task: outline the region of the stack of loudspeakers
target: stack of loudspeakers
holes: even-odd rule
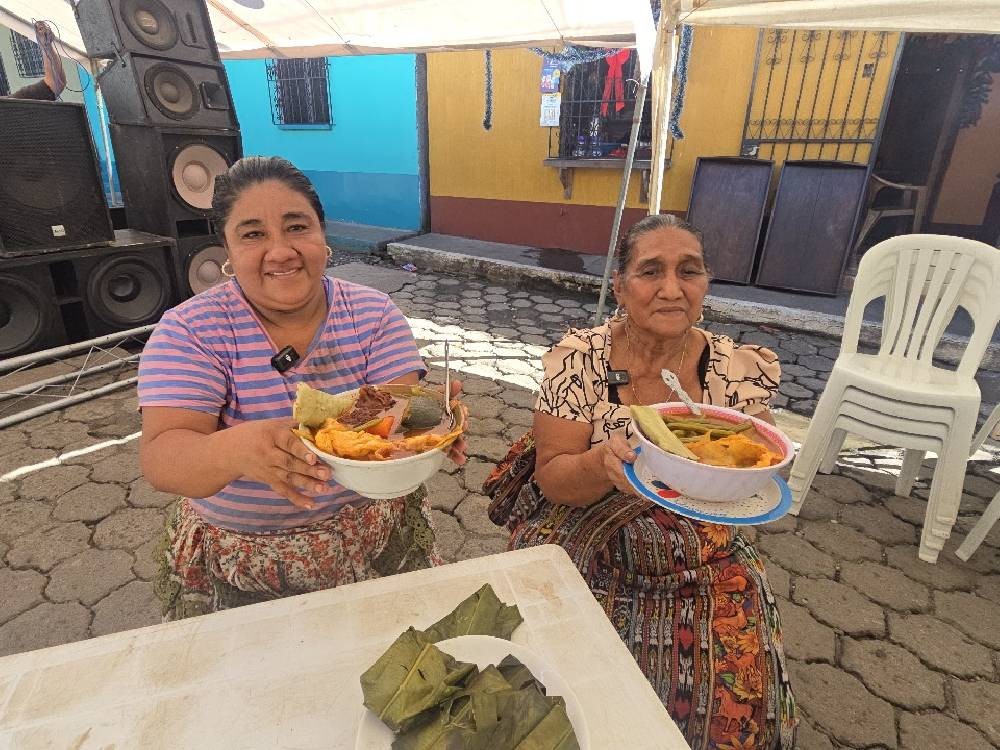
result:
[[[76,6],[77,21],[89,55],[110,62],[98,78],[111,120],[111,134],[129,227],[177,239],[176,271],[180,294],[184,299],[222,281],[221,268],[226,256],[211,223],[211,203],[215,178],[241,157],[241,141],[226,74],[220,60],[205,0],[170,0],[169,6],[160,0],[81,0]]]
[[[0,98],[0,326],[0,359],[63,345],[69,341],[87,339],[156,322],[177,297],[175,286],[175,243],[172,238],[133,232],[113,232],[85,110],[82,104]]]

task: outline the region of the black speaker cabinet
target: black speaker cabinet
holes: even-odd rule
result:
[[[237,130],[238,126],[224,67],[220,64],[213,65],[178,62],[153,57],[130,54],[111,64],[110,68],[101,74],[101,87],[112,123]]]
[[[177,237],[206,235],[212,232],[210,221],[215,178],[226,171],[242,154],[239,133],[189,129],[112,125],[111,133],[114,150],[118,155],[118,173],[130,228]]]
[[[0,258],[107,244],[114,237],[86,114],[83,104],[0,98]]]
[[[215,63],[219,58],[206,4],[201,0],[169,0],[169,4],[160,0],[81,0],[76,7],[77,22],[88,54],[94,58],[114,59],[121,52],[158,56],[177,61]]]
[[[186,298],[199,293],[227,280],[221,271],[228,255],[222,243],[214,234],[209,236],[180,238],[177,242],[177,273],[182,297]]]
[[[21,265],[15,265],[18,261],[0,260],[0,360],[65,344],[67,337],[48,261],[51,256],[45,256],[44,261]]]
[[[164,312],[176,303],[174,244],[170,242],[158,246],[120,250],[73,259],[88,337],[96,337],[119,331],[156,323]]]

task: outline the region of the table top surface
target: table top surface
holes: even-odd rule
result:
[[[170,748],[353,748],[364,709],[359,677],[406,627],[426,628],[487,582],[502,601],[517,604],[525,620],[511,638],[544,657],[573,689],[585,713],[593,748],[687,749],[685,741],[563,549],[547,545],[379,579],[12,656],[0,659],[0,748],[72,747],[76,750],[113,747]]]

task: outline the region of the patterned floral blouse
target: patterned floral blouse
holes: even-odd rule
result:
[[[591,329],[571,329],[563,339],[542,358],[544,374],[535,409],[560,418],[593,424],[591,446],[595,445],[620,432],[631,436],[631,421],[628,407],[614,401],[607,376],[611,346],[610,323]],[[730,337],[696,328],[692,329],[705,337],[707,344],[704,358],[702,402],[732,408],[752,415],[765,411],[780,382],[780,365],[774,352],[761,346],[735,343]]]

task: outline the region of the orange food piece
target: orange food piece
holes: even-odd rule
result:
[[[316,432],[314,442],[321,451],[344,458],[359,460],[385,460],[390,458],[395,448],[394,443],[371,433],[325,427]]]
[[[447,435],[424,434],[406,438],[398,442],[398,445],[405,450],[420,453],[436,448],[446,441],[451,436]]]
[[[387,416],[375,424],[364,431],[383,438],[388,438],[394,422],[394,418],[391,416]]]
[[[688,448],[698,457],[700,463],[708,465],[735,468],[753,468],[766,467],[779,463],[782,459],[781,455],[754,441],[741,433],[737,433],[716,440],[702,439],[687,444]]]

